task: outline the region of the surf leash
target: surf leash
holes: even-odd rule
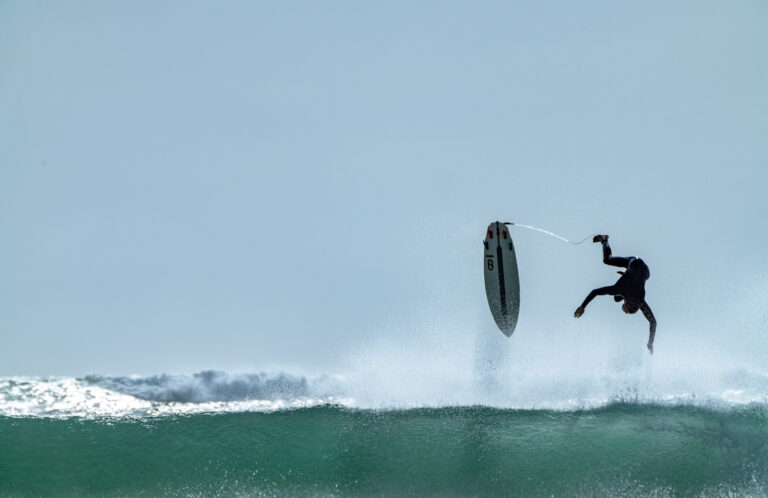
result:
[[[506,225],[516,226],[533,230],[538,231],[551,236],[565,242],[576,245],[579,245],[593,237],[592,235],[588,236],[585,238],[577,242],[572,241],[554,233],[544,229],[532,226],[520,224],[512,222],[502,222]]]

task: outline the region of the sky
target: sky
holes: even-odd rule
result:
[[[521,279],[521,312],[516,333],[509,340],[496,330],[482,288],[482,241],[487,224],[498,219],[540,226],[572,239],[608,232],[616,255],[640,255],[651,267],[646,296],[658,319],[657,356],[696,347],[756,361],[768,354],[768,236],[764,218],[768,205],[768,8],[762,1],[496,2],[3,1],[0,11],[0,375],[148,374],[205,370],[335,372],[386,342],[398,354],[417,358],[437,343],[441,352],[479,340],[486,346],[546,357],[594,348],[602,340],[623,341],[643,355],[648,327],[641,316],[626,317],[612,301],[597,299],[577,322],[571,314],[592,288],[610,284],[617,276],[600,262],[600,249],[590,243],[574,246],[519,228],[514,233]]]

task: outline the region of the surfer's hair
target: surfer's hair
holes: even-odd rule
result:
[[[632,314],[636,313],[639,309],[641,305],[641,301],[636,299],[629,298],[625,298],[624,304],[622,305],[622,309],[625,313]]]

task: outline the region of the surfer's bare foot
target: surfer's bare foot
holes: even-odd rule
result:
[[[582,316],[585,311],[585,309],[582,305],[575,310],[574,315],[575,318],[580,318],[578,317]]]
[[[651,355],[653,354],[653,342],[648,341],[647,347]]]
[[[602,242],[607,241],[609,237],[608,235],[595,235],[593,238],[593,243]]]

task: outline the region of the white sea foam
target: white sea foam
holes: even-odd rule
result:
[[[353,376],[331,376],[303,377],[284,374],[231,374],[209,371],[191,375],[166,375],[147,377],[26,378],[18,377],[0,379],[0,415],[16,417],[146,417],[201,413],[266,412],[331,404],[364,409],[405,409],[409,408],[480,405],[515,409],[584,410],[619,402],[671,405],[692,405],[725,408],[753,403],[768,404],[768,374],[733,370],[721,372],[718,379],[710,373],[687,379],[685,375],[670,378],[656,379],[655,373],[643,368],[611,374],[592,371],[558,378],[531,373],[507,371],[494,366],[480,375],[463,375],[462,370],[435,363],[411,370],[387,369],[368,361],[368,369]]]
[[[193,376],[126,377],[50,378],[29,378],[17,377],[0,379],[0,415],[15,417],[138,417],[204,413],[217,413],[279,410],[301,408],[327,404],[348,404],[350,400],[338,399],[333,396],[315,397],[306,395],[294,396],[290,391],[283,393],[275,392],[269,397],[253,396],[251,392],[244,392],[240,399],[234,399],[234,392],[240,392],[243,380],[234,375],[233,384],[235,391],[228,394],[226,401],[216,394],[204,394],[209,387],[201,378],[216,377],[220,379],[228,375],[218,372],[204,372]],[[186,383],[190,399],[180,400],[179,383]],[[262,375],[248,375],[247,378],[274,378]],[[152,389],[142,390],[139,386],[150,384]],[[273,377],[279,379],[286,376],[279,375]]]

